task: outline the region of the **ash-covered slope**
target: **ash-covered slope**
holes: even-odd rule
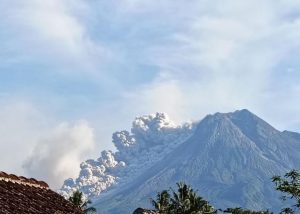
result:
[[[300,168],[300,142],[298,133],[280,132],[247,110],[241,110],[233,113],[209,115],[202,120],[197,126],[191,137],[185,142],[180,144],[157,161],[153,163],[151,167],[123,183],[117,184],[110,190],[99,197],[94,204],[102,213],[119,214],[131,213],[137,207],[150,207],[149,198],[155,196],[156,192],[167,189],[179,181],[184,181],[193,186],[203,196],[218,208],[238,206],[255,209],[269,208],[274,209],[280,205],[278,197],[271,182],[271,177],[276,174],[280,174],[294,168]]]

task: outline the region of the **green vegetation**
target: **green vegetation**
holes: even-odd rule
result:
[[[291,170],[290,172],[286,173],[283,177],[279,176],[274,176],[273,178],[273,182],[274,182],[276,186],[276,190],[277,190],[283,193],[282,200],[285,201],[288,199],[295,201],[295,204],[291,207],[287,207],[282,209],[280,213],[283,214],[292,214],[296,212],[296,210],[299,210],[300,206],[300,173],[295,170]]]
[[[157,194],[156,200],[151,199],[151,201],[156,210],[161,214],[209,214],[216,213],[216,210],[205,200],[201,197],[197,195],[195,191],[189,186],[184,183],[177,183],[177,191],[172,190],[169,191],[165,190]],[[169,192],[171,191],[171,195]]]
[[[69,201],[73,203],[76,206],[80,208],[83,212],[88,214],[89,213],[96,213],[96,209],[93,207],[88,207],[88,205],[92,203],[91,202],[90,200],[84,200],[82,192],[78,191],[75,191],[71,197],[69,197]]]

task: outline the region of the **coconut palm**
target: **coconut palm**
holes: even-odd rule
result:
[[[171,208],[171,213],[190,214],[203,214],[216,213],[215,209],[205,200],[201,197],[197,195],[195,191],[189,186],[186,184],[182,182],[178,183],[177,184],[177,192],[173,190],[172,189],[173,194],[173,198],[171,199],[172,203]]]
[[[90,213],[94,213],[96,212],[96,208],[87,206],[92,203],[90,200],[84,200],[83,195],[83,193],[77,190],[78,191],[73,192],[73,195],[69,197],[69,201],[71,202],[76,206],[80,208],[83,212],[87,214]]]
[[[152,199],[152,203],[156,210],[161,214],[209,214],[216,213],[216,210],[206,201],[202,197],[198,196],[194,190],[189,186],[184,183],[177,183],[177,192],[171,189],[172,197],[167,190],[162,191],[162,192],[157,194],[156,200]]]
[[[159,213],[162,214],[167,213],[170,206],[170,195],[167,190],[165,190],[160,193],[157,194],[156,200],[150,199],[152,204]]]

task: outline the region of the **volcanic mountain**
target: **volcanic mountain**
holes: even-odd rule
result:
[[[137,118],[130,133],[125,131],[116,133],[112,136],[118,152],[103,152],[101,157],[97,161],[91,160],[82,163],[80,176],[75,180],[67,180],[60,193],[69,194],[71,190],[78,188],[93,199],[95,207],[103,213],[117,214],[131,213],[137,207],[150,207],[149,198],[155,196],[157,192],[175,185],[178,181],[184,181],[192,186],[201,195],[217,208],[234,207],[241,207],[255,209],[278,209],[280,205],[279,197],[271,181],[273,175],[282,174],[288,170],[300,168],[300,134],[286,131],[282,132],[277,130],[267,123],[247,110],[242,110],[231,113],[209,115],[197,123],[174,126],[164,114],[159,114]]]

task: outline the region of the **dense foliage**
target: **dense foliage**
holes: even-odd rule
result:
[[[290,172],[286,173],[283,177],[279,176],[274,176],[273,179],[274,184],[275,182],[276,188],[277,190],[281,191],[284,195],[282,196],[282,200],[285,201],[288,199],[294,200],[296,202],[295,203],[292,207],[288,207],[284,208],[281,210],[281,214],[292,214],[296,212],[296,210],[299,210],[300,206],[300,173],[295,170],[291,170]]]
[[[156,200],[151,199],[152,203],[156,210],[161,214],[209,214],[216,213],[216,210],[205,200],[201,197],[197,195],[195,191],[189,186],[184,183],[177,183],[177,191],[171,190],[169,191],[165,190],[157,194]]]
[[[71,197],[69,197],[69,201],[73,203],[74,205],[78,207],[82,210],[85,212],[83,213],[96,213],[96,209],[93,207],[88,207],[88,205],[92,203],[91,202],[90,200],[84,200],[83,195],[83,193],[79,191],[75,191]]]

